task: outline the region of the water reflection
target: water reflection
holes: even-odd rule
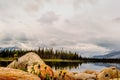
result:
[[[120,63],[94,63],[94,65],[99,66],[105,66],[107,67],[112,66],[116,66],[119,70],[120,68]]]
[[[77,69],[79,65],[80,67],[82,63],[78,62],[73,62],[75,63],[71,62],[46,62],[46,64],[47,64],[56,70],[58,69],[62,69],[67,68],[70,70],[74,68],[76,69],[76,67]]]
[[[5,67],[12,62],[10,61],[0,61],[0,65],[1,67]]]
[[[53,70],[64,69],[66,69],[73,72],[81,72],[87,69],[89,69],[99,71],[103,69],[104,68],[112,66],[116,66],[119,70],[120,68],[120,63],[111,63],[107,62],[109,63],[97,62],[95,63],[91,62],[87,63],[86,61],[86,63],[78,62],[44,62],[47,64],[52,67]],[[0,61],[0,66],[5,67],[11,62],[8,61]]]
[[[104,68],[112,66],[115,66],[120,69],[120,63],[101,63],[103,62],[95,63],[89,63],[91,62],[87,63],[75,62],[46,62],[46,64],[50,65],[54,70],[61,69],[66,69],[73,72],[81,72],[87,69],[89,69],[99,71],[103,69]]]

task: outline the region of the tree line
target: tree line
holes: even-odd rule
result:
[[[115,59],[117,58],[99,58],[101,59],[97,58],[93,58],[85,57],[81,57],[81,55],[79,55],[75,52],[68,51],[61,49],[63,50],[55,50],[52,48],[37,48],[39,49],[31,50],[21,50],[23,49],[17,50],[10,50],[8,49],[0,50],[0,58],[9,58],[20,57],[24,55],[29,52],[34,52],[39,55],[42,59],[58,59],[73,60],[79,60],[83,62],[115,62],[120,63],[120,58]]]
[[[91,62],[96,63],[96,62],[109,63],[120,63],[120,58],[91,58],[85,57],[80,59],[85,63],[86,62]]]
[[[37,48],[39,49],[31,50],[25,50],[19,49],[21,50],[10,50],[8,49],[0,50],[0,57],[3,58],[7,58],[20,57],[24,55],[29,52],[34,52],[39,55],[42,59],[62,59],[73,60],[77,60],[81,59],[81,56],[76,53],[77,52],[66,51],[62,49],[63,50],[55,50],[52,48]]]

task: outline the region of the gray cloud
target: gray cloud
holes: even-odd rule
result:
[[[105,39],[100,39],[102,40],[95,40],[97,41],[93,40],[94,42],[93,43],[97,45],[108,49],[112,51],[120,50],[119,47],[120,44],[118,40]]]
[[[56,0],[26,0],[13,0],[9,1],[9,0],[4,1],[0,0],[0,32],[0,36],[1,46],[11,46],[15,45],[25,49],[30,48],[36,48],[40,46],[43,47],[54,47],[55,49],[59,49],[63,48],[67,50],[76,51],[84,55],[90,56],[99,54],[105,54],[109,51],[114,50],[119,50],[120,44],[120,35],[119,37],[120,32],[119,15],[120,17],[119,3],[120,1],[118,0],[113,1],[113,0],[83,0],[62,0],[64,1]]]
[[[41,7],[42,9],[43,4],[42,6],[42,0],[33,0],[29,1],[30,0],[26,1],[24,6],[23,7],[25,10],[26,11],[29,13],[34,12],[38,12]]]
[[[6,41],[4,42],[9,41],[7,42],[12,41],[12,36],[10,35],[3,35],[6,37],[3,37],[1,41]]]
[[[116,17],[118,18],[113,18],[112,21],[118,23],[120,22],[120,17]]]
[[[73,3],[74,8],[77,9],[81,8],[85,5],[87,4],[88,5],[94,5],[99,1],[97,0],[74,0]]]
[[[48,24],[51,25],[60,18],[58,17],[60,16],[56,15],[53,11],[49,11],[44,14],[42,16],[39,20],[38,18],[38,22],[40,22],[44,24]]]

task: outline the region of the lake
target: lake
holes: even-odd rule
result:
[[[103,62],[95,63],[89,63],[91,62],[87,63],[73,62],[47,62],[45,63],[49,65],[54,69],[52,70],[62,69],[66,69],[72,72],[81,72],[88,69],[93,70],[99,71],[103,69],[104,68],[112,66],[116,66],[119,70],[120,68],[120,63],[101,63]]]
[[[52,67],[53,70],[62,69],[66,69],[72,72],[81,72],[88,69],[99,71],[103,69],[104,68],[112,66],[116,66],[119,70],[120,68],[120,63],[101,63],[103,62],[95,63],[90,63],[92,62],[87,63],[75,62],[44,62],[47,64]],[[10,62],[9,61],[3,62],[5,61],[0,61],[0,66],[2,66],[6,67]]]

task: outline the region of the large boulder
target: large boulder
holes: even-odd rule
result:
[[[88,69],[86,70],[82,73],[93,74],[97,76],[99,72],[98,72],[94,70],[90,70]]]
[[[19,58],[17,59],[19,60],[15,60],[6,67],[12,68],[24,70],[31,74],[34,74],[40,77],[41,79],[42,80],[46,80],[46,78],[50,80],[52,77],[53,79],[54,74],[51,67],[45,64],[45,63],[37,54],[33,52],[30,52],[26,54]]]
[[[54,75],[53,71],[51,67],[45,64],[40,64],[42,65],[38,64],[34,64],[36,65],[29,66],[27,67],[27,71],[30,73],[37,75],[42,79],[40,80],[52,80]]]
[[[41,80],[38,76],[31,74],[28,73],[21,70],[9,68],[0,67],[0,80]]]
[[[83,73],[77,73],[79,74],[75,74],[75,80],[96,80],[97,76],[93,74]]]
[[[27,66],[28,66],[39,63],[41,66],[41,64],[45,64],[43,60],[35,53],[34,52],[31,52],[27,53],[21,57],[16,60],[15,60],[6,67],[12,68],[24,70],[27,70]]]

